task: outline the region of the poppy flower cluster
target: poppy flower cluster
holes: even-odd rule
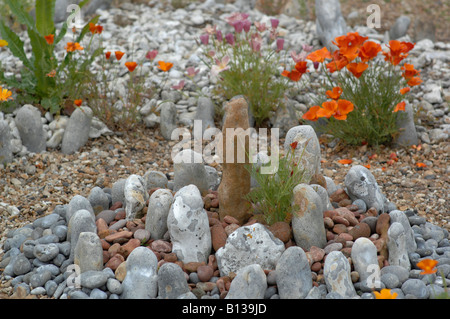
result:
[[[309,109],[309,111],[304,114],[302,118],[306,120],[312,121],[316,121],[320,118],[329,118],[333,117],[338,120],[346,120],[349,113],[353,111],[354,107],[353,103],[349,101],[344,99],[340,99],[343,90],[339,87],[335,87],[331,90],[327,90],[326,95],[332,100],[322,103],[322,107],[318,106],[314,106]]]

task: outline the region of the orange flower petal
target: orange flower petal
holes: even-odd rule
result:
[[[366,41],[362,46],[360,49],[359,53],[359,57],[360,57],[362,62],[367,62],[372,59],[376,57],[378,53],[382,51],[381,45],[372,41]]]
[[[407,84],[412,87],[412,86],[416,86],[421,84],[423,81],[418,77],[414,77],[410,79]]]
[[[410,92],[411,89],[408,87],[406,87],[402,89],[401,88],[400,93],[403,95],[407,93]]]
[[[125,53],[121,51],[115,51],[115,56],[117,60],[120,60],[123,56]]]
[[[359,63],[351,63],[347,65],[347,69],[357,78],[360,78],[364,71],[367,69],[369,65],[366,63],[361,62]]]
[[[309,72],[307,70],[307,62],[305,61],[300,61],[296,63],[295,68],[296,70],[302,74]]]
[[[49,34],[51,35],[44,36],[45,39],[48,44],[50,45],[54,43],[54,34]]]
[[[354,161],[350,159],[342,159],[337,161],[341,164],[350,164]]]
[[[318,119],[317,113],[320,108],[320,106],[312,106],[302,117],[303,119],[311,121],[317,121]]]
[[[420,168],[423,168],[428,166],[424,163],[418,162],[420,163],[416,163],[416,166]]]
[[[341,95],[343,91],[342,88],[338,87],[335,87],[331,90],[327,90],[326,93],[327,97],[334,100],[338,100]]]
[[[309,54],[306,58],[314,62],[320,62],[318,63],[324,62],[326,58],[330,59],[332,58],[330,53],[326,47],[323,48],[315,51]]]
[[[125,66],[127,67],[130,72],[133,72],[137,66],[138,64],[135,62],[125,62]]]
[[[109,60],[111,55],[111,52],[109,51],[108,50],[105,54],[106,59]]]
[[[397,293],[393,292],[391,292],[391,289],[382,288],[380,292],[375,291],[373,292],[375,296],[376,299],[396,299],[398,295]]]
[[[338,105],[336,101],[332,100],[333,101],[328,101],[323,103],[321,108],[317,111],[317,115],[319,118],[322,117],[330,118],[331,116],[335,115],[338,107]]]
[[[427,274],[433,274],[437,272],[437,269],[435,268],[438,263],[438,261],[432,259],[426,258],[428,259],[424,259],[416,264],[416,266],[423,270],[422,271],[420,274],[424,275]]]
[[[161,61],[158,61],[159,67],[162,71],[166,72],[170,70],[173,67],[173,63]]]
[[[78,100],[74,100],[74,104],[79,107],[80,105],[81,107],[82,101],[81,99],[76,99]]]
[[[405,101],[398,103],[394,109],[394,111],[392,112],[405,111],[405,107],[406,105]]]

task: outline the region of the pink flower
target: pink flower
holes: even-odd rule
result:
[[[278,27],[279,21],[278,19],[270,19],[271,25],[273,29],[276,29]]]
[[[234,35],[231,33],[227,33],[229,34],[226,34],[225,38],[228,44],[232,45],[232,47],[235,43]]]
[[[277,48],[277,52],[281,51],[282,49],[283,51],[284,43],[284,39],[282,38],[278,38],[276,41]]]
[[[265,23],[262,23],[256,22],[254,23],[257,30],[262,33],[263,32],[267,29],[267,25],[266,27]]]
[[[211,70],[211,74],[214,78],[215,77],[220,73],[229,69],[230,68],[228,65],[228,64],[230,60],[229,56],[224,56],[220,62],[217,58],[216,60],[216,64],[212,66]]]
[[[291,51],[290,54],[295,63],[297,63],[306,59],[306,57],[308,54],[309,53],[305,52],[304,51],[298,54],[297,55],[295,51]]]
[[[220,42],[224,41],[223,40],[223,36],[221,31],[219,30],[217,30],[216,35],[216,39]]]
[[[201,44],[208,45],[209,41],[209,34],[202,34],[204,35],[200,35],[200,41],[203,43]]]
[[[241,33],[243,29],[244,25],[242,21],[238,21],[234,23],[233,26],[235,30],[236,33]]]
[[[192,78],[199,73],[199,69],[195,69],[194,67],[189,67],[186,69],[187,75],[188,77]]]
[[[307,52],[308,53],[312,51],[313,48],[314,47],[306,44],[303,44],[302,47],[303,51]]]
[[[212,26],[208,24],[204,29],[205,32],[210,35],[214,35],[216,32],[216,30],[217,26],[213,25],[215,26]]]
[[[248,33],[250,31],[251,23],[249,20],[244,20],[243,23],[243,28],[246,33]]]
[[[255,52],[259,52],[261,49],[262,39],[260,34],[258,33],[254,33],[256,34],[252,34],[250,42],[252,49]]]
[[[158,50],[151,50],[153,51],[149,51],[146,55],[145,57],[150,60],[154,60],[156,57],[158,53]]]
[[[178,90],[182,90],[185,84],[185,82],[186,81],[182,80],[176,85],[172,86],[173,89]]]
[[[209,52],[208,50],[208,54],[210,57],[214,57],[216,53],[214,50],[210,50]]]
[[[247,19],[249,16],[248,14],[240,13],[236,12],[238,13],[234,13],[230,16],[224,19],[231,25],[234,26],[234,23],[241,21],[241,22]]]

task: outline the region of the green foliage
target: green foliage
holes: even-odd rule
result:
[[[6,77],[2,68],[0,68],[0,83],[6,83],[9,87],[14,87],[17,93],[17,104],[27,103],[40,104],[44,109],[57,114],[61,109],[62,101],[68,97],[66,89],[74,86],[74,72],[67,72],[67,68],[72,59],[73,53],[68,51],[64,60],[59,66],[54,51],[55,46],[63,39],[67,31],[67,22],[64,22],[57,35],[54,24],[54,16],[55,0],[35,0],[35,20],[24,8],[23,1],[4,0],[17,22],[25,26],[32,48],[31,57],[27,57],[24,48],[24,43],[15,32],[2,21],[0,21],[0,36],[8,42],[8,47],[12,54],[22,61],[24,67],[21,71],[20,81],[15,77]],[[89,30],[89,22],[96,23],[98,16],[87,23],[75,42],[80,42]],[[45,37],[51,34],[55,36],[53,44],[48,44]],[[85,68],[96,56],[92,56],[81,66]],[[81,1],[80,8],[84,5],[89,1]],[[48,76],[52,72],[57,72],[52,76]],[[70,79],[72,83],[65,83]]]
[[[293,189],[296,185],[307,182],[304,168],[299,164],[303,155],[304,149],[299,157],[291,148],[288,153],[278,159],[278,171],[273,174],[265,174],[261,173],[261,169],[256,165],[248,166],[248,170],[259,186],[252,189],[250,193],[246,195],[246,199],[255,204],[259,211],[263,216],[267,224],[271,225],[281,221],[290,222],[293,213],[296,207],[292,206]],[[262,167],[266,166],[270,167],[271,162],[262,165]]]
[[[372,61],[373,63],[362,75],[359,80],[346,70],[336,73],[337,76],[324,85],[322,98],[315,102],[320,106],[325,100],[325,90],[332,90],[334,86],[339,86],[343,92],[340,98],[351,101],[354,105],[354,110],[347,115],[347,121],[336,120],[333,116],[329,119],[323,118],[321,121],[325,124],[312,124],[317,130],[323,133],[329,134],[342,140],[351,145],[361,145],[362,142],[366,142],[370,145],[379,145],[389,143],[398,132],[397,119],[400,116],[405,116],[404,112],[393,113],[393,108],[405,98],[399,92],[406,84],[400,73],[395,71],[397,67],[383,61]]]

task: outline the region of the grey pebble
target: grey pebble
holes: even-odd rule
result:
[[[427,288],[425,283],[421,280],[417,279],[409,279],[403,283],[401,287],[401,289],[405,295],[405,298],[407,295],[411,295],[419,299],[427,299],[429,296],[429,292]]]
[[[95,288],[91,291],[90,296],[90,298],[93,299],[107,299],[108,297],[108,295],[103,291],[97,288]]]

